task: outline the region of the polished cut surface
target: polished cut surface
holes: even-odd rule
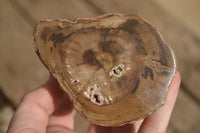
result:
[[[34,33],[34,44],[35,50],[40,59],[50,72],[58,81],[61,86],[70,96],[78,112],[89,121],[93,123],[105,126],[113,126],[120,125],[144,118],[152,113],[164,104],[168,89],[176,70],[175,58],[171,49],[162,38],[156,28],[146,21],[136,15],[131,15],[119,14],[108,14],[91,18],[85,18],[72,21],[65,20],[41,21],[36,27]]]

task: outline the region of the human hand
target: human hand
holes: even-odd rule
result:
[[[8,129],[7,133],[46,133],[44,132],[51,133],[75,133],[73,130],[74,121],[74,117],[75,111],[71,102],[68,96],[60,89],[58,84],[56,80],[51,77],[47,82],[47,83],[40,87],[30,92],[24,96],[11,121]],[[164,133],[166,130],[176,99],[178,93],[178,89],[180,84],[180,75],[177,71],[169,88],[169,89],[165,105],[158,110],[154,113],[143,120],[138,121],[132,124],[128,124],[123,126],[115,127],[104,127],[92,124],[88,127],[88,133],[121,133]]]

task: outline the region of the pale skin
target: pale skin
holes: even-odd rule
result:
[[[44,132],[51,133],[76,133],[73,131],[74,123],[74,118],[75,110],[68,96],[60,89],[58,84],[56,80],[51,77],[45,84],[38,88],[26,94],[22,99],[9,125],[7,133],[46,133]],[[154,113],[143,120],[138,121],[132,124],[116,127],[103,127],[91,124],[88,129],[87,133],[108,133],[106,132],[113,133],[165,133],[177,97],[181,79],[179,72],[176,72],[169,89],[165,105],[158,110]]]

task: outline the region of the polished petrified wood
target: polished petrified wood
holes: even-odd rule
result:
[[[171,49],[162,38],[157,29],[137,15],[113,14],[106,14],[106,15],[90,18],[79,19],[72,21],[63,20],[47,21],[41,21],[36,27],[34,33],[34,46],[37,54],[43,63],[57,80],[66,93],[68,93],[73,101],[75,107],[80,114],[88,120],[93,123],[105,126],[113,126],[120,125],[144,118],[152,113],[164,104],[168,89],[176,70],[174,55]]]

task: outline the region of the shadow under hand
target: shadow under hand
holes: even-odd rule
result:
[[[58,106],[58,107],[54,112],[52,115],[57,116],[65,116],[71,114],[74,110],[74,108],[72,102],[69,97],[68,94],[64,94],[66,95],[63,95],[61,102]],[[63,93],[65,93],[64,91]]]

